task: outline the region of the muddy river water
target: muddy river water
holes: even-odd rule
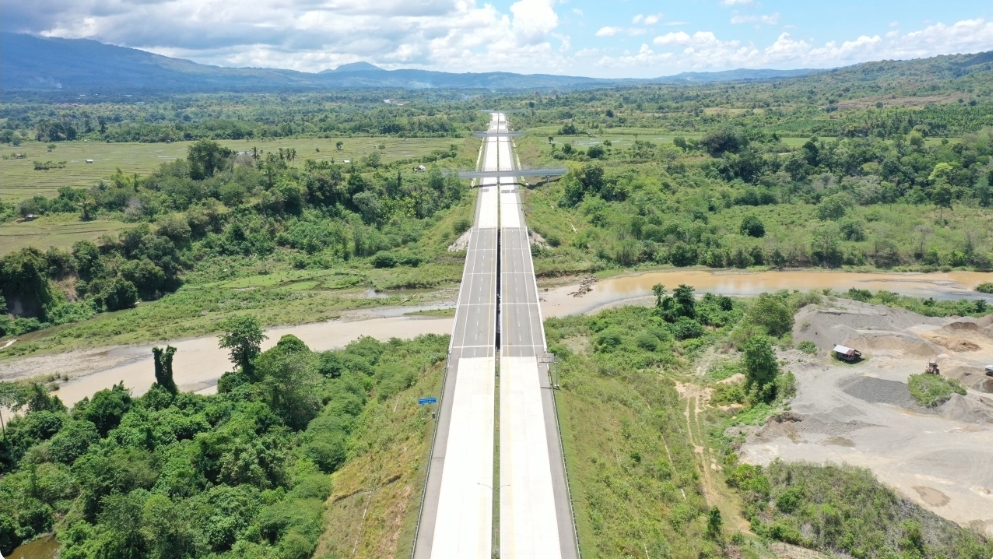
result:
[[[542,311],[545,318],[585,313],[620,304],[644,304],[651,301],[652,285],[663,284],[670,290],[681,284],[691,285],[699,293],[709,292],[732,296],[749,296],[782,290],[823,290],[846,291],[850,288],[890,291],[908,296],[950,299],[990,297],[973,291],[977,284],[993,280],[991,273],[958,272],[925,274],[905,273],[864,273],[817,271],[797,271],[740,273],[702,270],[673,270],[607,278],[594,284],[592,291],[581,297],[575,297],[577,283],[541,289]],[[98,349],[59,355],[33,357],[0,364],[0,380],[63,372],[76,364],[74,378],[60,387],[57,393],[67,406],[121,381],[136,395],[145,393],[154,381],[150,345]],[[369,311],[352,319],[281,327],[268,330],[264,348],[272,347],[284,334],[295,334],[313,350],[322,351],[341,347],[361,336],[371,336],[378,339],[411,338],[424,334],[448,334],[452,327],[452,317],[414,317],[401,315],[414,310],[434,310],[447,306],[443,304],[419,309],[384,309]],[[169,342],[178,349],[174,360],[175,380],[182,389],[206,394],[215,392],[219,376],[232,367],[226,351],[219,348],[217,337],[210,336]],[[13,556],[19,559],[47,559],[55,544],[39,542],[18,549]]]
[[[893,291],[900,294],[941,299],[975,298],[984,296],[973,290],[979,283],[993,280],[993,274],[964,272],[924,274],[797,271],[742,273],[718,272],[703,270],[673,270],[607,278],[594,284],[592,291],[581,297],[572,296],[578,288],[575,283],[541,289],[542,311],[546,318],[590,312],[611,305],[648,303],[652,286],[661,283],[671,290],[680,284],[692,285],[698,293],[710,292],[734,296],[748,296],[785,289],[790,290],[832,289],[839,292],[852,288]],[[118,347],[26,358],[0,364],[0,379],[20,378],[71,371],[72,379],[61,386],[56,394],[69,405],[122,381],[136,395],[144,393],[154,381],[150,345]],[[322,351],[341,347],[361,336],[370,336],[384,341],[392,337],[409,338],[424,334],[448,334],[452,327],[452,317],[415,317],[402,315],[417,308],[372,310],[351,319],[280,327],[268,330],[264,348],[272,347],[284,334],[295,334],[313,350]],[[174,363],[177,384],[184,390],[212,394],[222,373],[232,368],[226,351],[219,348],[217,337],[211,336],[168,342],[178,349]],[[443,304],[424,308],[434,310],[447,306]]]

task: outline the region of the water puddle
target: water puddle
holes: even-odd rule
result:
[[[10,554],[5,559],[56,559],[58,555],[60,545],[53,535],[48,535],[18,547]]]

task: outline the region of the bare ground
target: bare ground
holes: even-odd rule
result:
[[[974,526],[993,535],[993,397],[981,369],[993,359],[993,318],[926,318],[910,312],[850,301],[835,301],[827,306],[806,307],[797,314],[794,341],[813,341],[820,351],[815,358],[789,351],[787,368],[796,375],[798,391],[787,420],[773,421],[752,433],[741,451],[743,460],[765,465],[773,460],[846,463],[871,469],[881,481],[932,512],[961,524]],[[909,375],[923,371],[929,360],[937,360],[944,374],[962,380],[969,390],[967,396],[957,396],[935,410],[922,409],[910,397],[906,384]],[[839,342],[862,351],[867,359],[854,366],[830,358],[829,349]]]

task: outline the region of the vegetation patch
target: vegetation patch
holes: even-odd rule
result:
[[[0,384],[0,404],[26,412],[9,421],[0,448],[0,551],[7,555],[20,543],[54,531],[62,545],[61,558],[243,557],[305,559],[334,542],[356,542],[344,528],[359,522],[371,542],[362,556],[379,557],[395,552],[400,541],[411,536],[430,425],[429,412],[415,404],[417,393],[437,390],[448,339],[430,335],[408,342],[361,339],[338,351],[315,353],[294,336],[284,336],[274,348],[261,353],[262,330],[252,318],[227,321],[221,347],[229,348],[235,371],[223,375],[214,396],[176,392],[172,369],[173,347],[155,351],[156,384],[142,397],[134,399],[122,385],[101,391],[68,410],[41,385]],[[324,514],[336,514],[334,506],[343,493],[374,486],[378,505],[325,528]]]
[[[888,557],[985,559],[993,553],[993,544],[977,533],[942,518],[899,496],[878,482],[869,470],[844,466],[825,466],[797,463],[774,462],[766,468],[736,463],[732,453],[728,465],[727,483],[738,490],[744,502],[744,512],[751,522],[752,531],[764,537],[829,553],[866,559]]]
[[[911,394],[919,405],[929,408],[937,407],[949,400],[953,394],[965,395],[967,391],[958,380],[948,378],[938,374],[919,373],[910,375],[908,381],[908,386]]]

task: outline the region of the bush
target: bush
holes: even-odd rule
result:
[[[817,353],[817,347],[812,341],[806,340],[801,342],[797,346],[797,348],[805,353],[813,355]]]
[[[938,375],[922,373],[910,375],[908,383],[911,394],[920,405],[930,408],[937,407],[950,399],[953,394],[966,395],[966,390],[959,381]]]
[[[765,233],[764,225],[760,219],[752,214],[744,218],[740,227],[740,233],[745,236],[760,238],[764,237]]]
[[[985,282],[980,284],[975,288],[978,292],[990,294],[993,294],[993,282]]]
[[[751,323],[762,327],[769,336],[779,337],[791,331],[794,321],[792,312],[788,305],[779,297],[767,294],[761,294],[749,311],[747,317]]]

